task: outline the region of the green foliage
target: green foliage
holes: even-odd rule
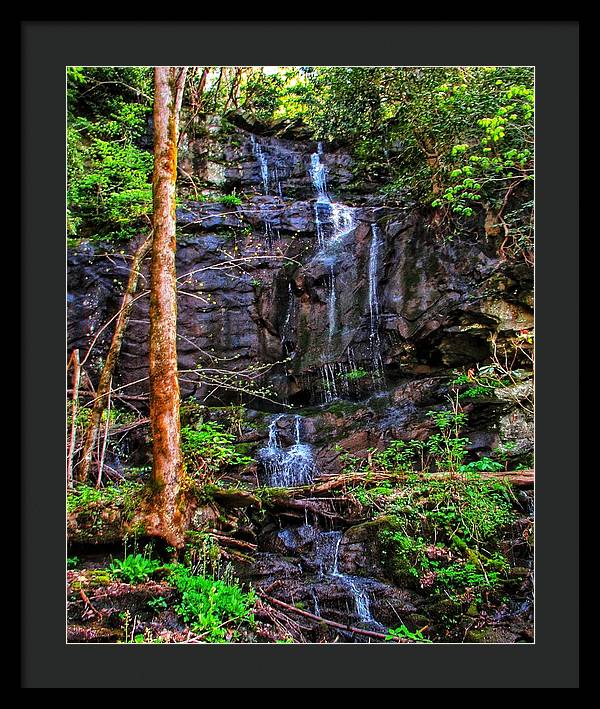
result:
[[[341,375],[344,378],[351,381],[358,380],[362,379],[369,376],[369,372],[361,368],[357,368]]]
[[[101,509],[110,506],[116,506],[123,507],[128,510],[135,506],[143,487],[141,483],[130,481],[122,481],[117,485],[112,483],[104,487],[97,488],[89,485],[79,485],[67,493],[67,512],[82,512],[92,508]]]
[[[151,174],[153,166],[153,154],[140,146],[140,139],[146,128],[151,109],[151,70],[145,68],[71,67],[67,70],[68,90],[67,165],[67,229],[70,236],[119,240],[128,239],[140,230],[144,217],[150,214],[152,202]]]
[[[425,441],[417,440],[404,441],[400,440],[389,441],[383,450],[370,449],[368,459],[358,457],[339,449],[339,458],[346,473],[353,474],[362,472],[368,475],[372,472],[385,472],[393,475],[408,473],[415,470],[428,471],[443,471],[456,472],[460,470],[467,453],[468,438],[458,435],[467,418],[465,413],[451,409],[443,410],[430,411],[426,414],[433,419],[438,432],[434,433]]]
[[[394,494],[395,489],[391,481],[385,480],[378,484],[370,487],[358,486],[352,489],[352,494],[364,507],[369,507],[377,503],[378,500],[383,496]]]
[[[256,599],[252,591],[244,593],[239,586],[226,583],[216,579],[192,574],[188,568],[180,564],[175,564],[170,567],[170,579],[181,594],[181,600],[175,610],[191,627],[194,632],[202,635],[207,642],[220,643],[233,640],[239,636],[239,630],[242,624],[254,625],[254,617],[252,609]]]
[[[387,641],[396,641],[399,639],[408,639],[414,642],[423,643],[430,643],[431,641],[424,636],[421,630],[411,631],[403,624],[397,628],[392,629],[388,629],[385,639]]]
[[[459,469],[467,453],[466,449],[469,439],[459,436],[459,430],[465,424],[467,417],[465,413],[455,410],[427,411],[428,416],[432,418],[439,432],[430,436],[427,442],[427,449],[436,461],[436,468],[453,472]]]
[[[512,509],[512,500],[508,486],[500,481],[483,479],[475,473],[467,473],[459,477],[422,479],[409,480],[398,497],[394,501],[394,511],[402,515],[405,504],[408,508],[406,520],[410,520],[411,526],[414,530],[420,530],[424,535],[430,527],[435,527],[438,534],[443,531],[449,543],[456,536],[468,542],[483,543],[491,539],[513,520]]]
[[[533,169],[533,118],[534,112],[533,69],[526,67],[316,67],[305,73],[304,99],[307,106],[304,117],[319,138],[347,141],[354,152],[356,177],[389,180],[385,191],[391,198],[406,194],[439,210],[440,221],[452,228],[452,219],[469,218],[484,204],[496,210],[500,227],[508,229],[511,245],[524,253],[531,249],[531,204]],[[515,205],[509,199],[518,188],[522,193]],[[454,229],[446,227],[444,233],[449,239]]]
[[[162,596],[150,599],[149,599],[147,604],[150,608],[156,612],[159,612],[168,608],[168,605],[165,599]]]
[[[460,467],[460,472],[489,472],[500,471],[504,469],[504,464],[485,456],[477,460],[469,463]]]
[[[252,462],[252,458],[242,454],[239,447],[235,442],[235,436],[225,431],[222,425],[211,421],[205,421],[198,424],[194,428],[187,426],[181,429],[181,442],[185,465],[188,472],[199,471],[214,473],[225,467],[239,465],[246,465]]]
[[[111,574],[113,578],[122,580],[130,584],[141,583],[147,580],[156,570],[162,566],[160,561],[153,560],[143,554],[138,553],[131,555],[127,555],[122,559],[113,560],[109,568]]]
[[[254,70],[246,80],[243,89],[242,109],[259,122],[267,123],[271,122],[275,113],[279,107],[285,84],[285,76],[278,74],[266,74],[260,70]]]
[[[394,440],[389,442],[385,449],[381,451],[377,451],[373,456],[373,462],[384,470],[390,472],[409,472],[414,470],[415,462],[419,457],[421,460],[427,445],[423,442],[418,440],[412,440],[407,442],[399,440]]]
[[[219,198],[215,200],[221,203],[229,205],[238,206],[242,204],[242,199],[238,196],[234,194],[226,194],[228,195],[223,195],[219,197]]]
[[[79,557],[75,556],[71,557],[67,557],[67,568],[70,569],[76,568],[80,561]]]
[[[120,409],[112,406],[110,410],[104,409],[101,419],[102,424],[108,421],[111,426],[120,426],[128,424],[136,420],[136,416],[134,412],[127,410]],[[77,410],[75,417],[75,426],[83,432],[88,428],[92,410],[89,406],[80,406]],[[72,422],[72,400],[67,401],[67,426],[70,426]]]
[[[475,473],[464,473],[460,477],[436,478],[409,477],[390,499],[384,510],[391,522],[380,531],[384,560],[391,573],[398,578],[410,579],[422,589],[429,589],[434,593],[462,594],[467,591],[478,593],[495,590],[506,578],[508,563],[499,551],[491,551],[515,519],[509,488],[503,482],[483,479]]]
[[[510,380],[494,365],[480,365],[473,369],[469,369],[467,373],[460,373],[451,381],[451,385],[459,391],[458,398],[462,400],[467,399],[475,399],[489,397],[494,397],[494,393],[496,389],[508,386],[511,384]]]

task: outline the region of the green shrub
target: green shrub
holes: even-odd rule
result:
[[[223,581],[208,577],[193,575],[188,568],[180,564],[170,566],[170,579],[181,594],[181,599],[176,608],[177,612],[193,631],[204,636],[208,642],[223,643],[238,637],[240,628],[244,623],[252,626],[254,623],[253,606],[256,600],[253,591],[246,593],[236,584],[228,584]]]
[[[112,577],[126,582],[131,584],[144,582],[159,568],[162,566],[161,562],[149,558],[139,553],[132,555],[128,555],[123,559],[113,560],[109,568]]]
[[[252,458],[242,454],[239,447],[235,442],[235,436],[225,431],[222,425],[211,421],[204,421],[193,428],[188,426],[181,429],[182,450],[187,472],[199,471],[207,473],[214,473],[224,467],[238,465],[246,465],[252,462]]]
[[[501,471],[505,468],[503,464],[488,457],[484,456],[478,460],[467,464],[460,467],[460,472],[494,472]]]

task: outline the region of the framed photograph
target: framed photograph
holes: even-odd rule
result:
[[[559,534],[549,518],[577,513],[575,392],[564,391],[557,420],[554,371],[576,371],[577,362],[552,323],[560,314],[576,327],[577,227],[576,186],[577,24],[573,23],[23,23],[25,96],[24,247],[25,414],[23,686],[577,687],[577,663],[547,672],[553,639],[549,595],[574,598],[576,569],[556,580],[552,558],[574,558],[574,537]],[[37,82],[42,42],[52,42],[47,82]],[[57,665],[39,664],[44,649],[31,641],[41,631]],[[33,170],[42,149],[55,152],[44,177]],[[298,39],[307,34],[329,51],[302,52]],[[561,632],[566,643],[577,639],[577,615]],[[269,65],[256,49],[258,37],[270,38]],[[559,60],[547,50],[552,37],[566,48]],[[48,209],[31,208],[40,193]]]

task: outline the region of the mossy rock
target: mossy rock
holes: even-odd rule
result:
[[[386,535],[398,529],[396,517],[384,515],[375,519],[352,526],[345,533],[340,547],[339,558],[340,569],[345,573],[396,579],[388,562],[385,540]]]

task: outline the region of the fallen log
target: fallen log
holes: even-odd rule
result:
[[[392,476],[388,474],[360,474],[336,476],[323,482],[307,486],[297,487],[289,490],[289,497],[300,497],[305,498],[311,495],[318,496],[325,492],[360,484],[374,484],[381,481],[393,479],[395,483],[401,484],[408,476],[417,476],[422,479],[459,479],[468,480],[469,478],[461,473],[442,471],[433,473],[414,473],[398,476]],[[485,479],[493,479],[502,480],[518,488],[529,488],[534,487],[535,469],[517,471],[477,472],[479,476]]]

